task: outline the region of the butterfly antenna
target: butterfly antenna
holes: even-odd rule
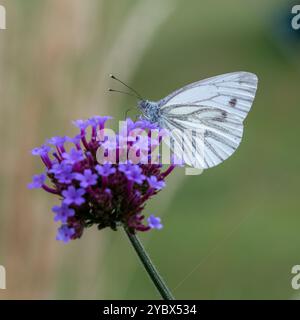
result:
[[[111,92],[115,92],[119,93],[124,94],[135,97],[136,99],[136,95],[132,93],[127,92],[113,89],[109,88],[108,91]]]
[[[134,89],[133,88],[129,86],[121,80],[115,77],[114,75],[110,74],[110,77],[115,80],[119,82],[125,86],[133,92],[135,93],[135,94],[138,98],[143,100],[142,96]]]

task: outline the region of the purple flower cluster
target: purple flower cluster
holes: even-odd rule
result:
[[[135,129],[146,131],[148,135],[137,140],[146,147],[140,155],[147,158],[153,149],[150,130],[155,129],[163,136],[164,132],[155,125],[145,120],[139,120],[134,122],[130,119],[126,120],[116,137],[117,144],[98,140],[98,133],[105,128],[105,123],[110,117],[95,116],[87,120],[79,120],[72,122],[80,129],[80,134],[74,137],[54,137],[47,140],[46,144],[32,150],[32,154],[40,157],[46,168],[46,172],[33,177],[33,181],[27,186],[31,189],[36,188],[42,188],[46,191],[59,197],[61,201],[60,205],[51,208],[55,215],[53,220],[61,222],[56,239],[65,242],[81,237],[84,229],[96,224],[99,230],[108,227],[115,230],[122,225],[129,229],[132,233],[162,228],[161,219],[152,215],[146,219],[142,213],[147,200],[159,192],[165,185],[165,178],[175,169],[175,164],[171,164],[168,168],[163,168],[162,164],[140,162],[124,161],[124,153],[134,146],[135,142],[128,138]],[[100,163],[97,159],[97,152],[99,147],[108,145],[113,148],[116,154],[116,163]],[[161,140],[154,146],[158,148]],[[50,184],[46,184],[47,177]],[[124,140],[127,148],[124,149]]]

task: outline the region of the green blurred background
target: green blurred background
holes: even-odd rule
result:
[[[113,72],[150,99],[159,99],[180,86],[213,75],[242,70],[256,73],[260,79],[257,97],[245,124],[244,139],[238,151],[222,165],[206,171],[201,176],[185,176],[182,168],[169,178],[167,188],[147,205],[145,213],[163,216],[164,230],[140,235],[155,262],[178,299],[297,299],[300,294],[291,288],[291,267],[300,262],[299,166],[300,162],[299,137],[300,98],[299,93],[300,70],[299,51],[300,36],[290,28],[291,4],[286,1],[189,0],[143,0],[0,0],[7,10],[7,30],[0,32],[0,125],[1,158],[0,175],[0,263],[7,268],[7,290],[0,290],[0,299],[159,299],[158,294],[148,279],[123,233],[106,230],[99,232],[94,228],[87,231],[81,239],[64,246],[55,241],[55,228],[51,208],[56,200],[42,191],[29,191],[26,187],[33,174],[40,171],[42,167],[38,159],[32,157],[29,151],[48,137],[75,133],[70,120],[108,114],[123,120],[126,109],[135,106],[135,101],[125,96],[108,94],[105,89],[115,85],[107,76]]]

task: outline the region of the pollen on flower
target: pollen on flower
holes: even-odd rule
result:
[[[132,162],[128,160],[124,161],[124,152],[128,157],[129,149],[136,147],[134,138],[133,130],[146,131],[146,135],[140,136],[136,142],[143,146],[143,152],[137,152],[142,160],[148,160],[150,154],[153,149],[159,147],[161,140],[155,144],[151,144],[150,130],[155,129],[161,137],[166,133],[156,125],[145,120],[139,120],[135,122],[128,118],[116,136],[116,144],[108,140],[99,141],[98,132],[104,129],[106,123],[111,117],[95,116],[87,120],[79,120],[72,122],[81,131],[74,137],[58,136],[48,139],[46,144],[32,150],[32,154],[40,157],[45,166],[45,173],[33,176],[33,181],[27,186],[31,189],[41,188],[50,193],[56,195],[60,203],[52,208],[54,214],[54,221],[62,223],[58,229],[56,239],[66,243],[70,241],[81,237],[83,230],[96,224],[99,230],[108,227],[115,230],[121,225],[126,227],[130,232],[145,231],[162,228],[161,219],[152,215],[146,219],[142,213],[147,201],[165,187],[165,178],[175,169],[175,164],[171,164],[168,168],[164,168],[160,163],[149,163],[145,161]],[[97,149],[109,145],[110,150],[114,150],[116,157],[116,162],[107,161],[102,163],[97,160]],[[50,180],[50,184],[45,182]]]

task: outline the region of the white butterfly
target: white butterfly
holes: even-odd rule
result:
[[[160,127],[165,128],[169,131],[172,139],[170,146],[173,150],[176,156],[183,159],[185,163],[194,168],[205,169],[216,166],[231,156],[238,147],[241,141],[243,132],[243,121],[246,117],[250,109],[254,99],[257,87],[258,79],[255,74],[246,72],[235,72],[217,76],[196,82],[177,90],[166,97],[156,102],[147,100],[139,100],[138,105],[144,118],[152,122],[158,123]]]
[[[139,98],[138,105],[143,117],[153,123],[158,123],[159,127],[167,129],[170,135],[171,139],[168,143],[175,155],[177,159],[183,160],[187,165],[201,170],[216,166],[231,156],[238,147],[241,141],[243,132],[243,122],[247,115],[252,105],[257,88],[258,79],[255,74],[247,72],[234,72],[206,79],[190,84],[179,89],[159,101],[151,101],[143,99],[136,90],[130,87],[119,79],[111,75],[112,78],[118,81],[134,92],[134,95]],[[132,95],[133,94],[117,90],[110,89],[108,90]]]

